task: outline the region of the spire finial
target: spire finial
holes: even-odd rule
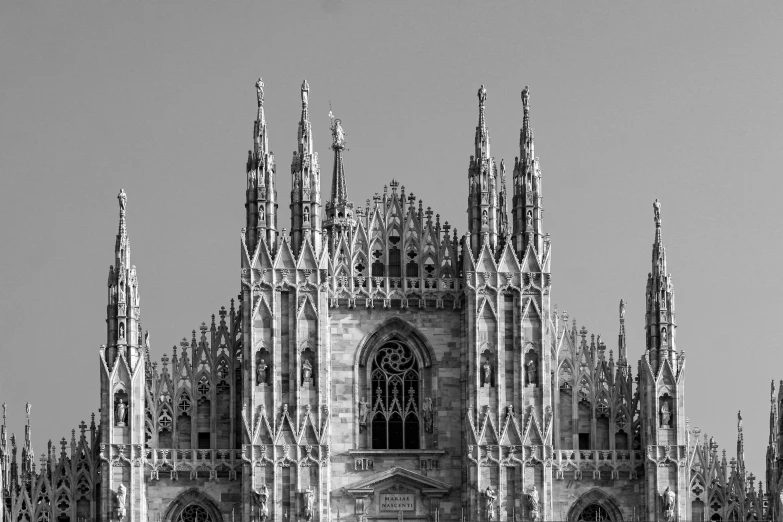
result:
[[[31,409],[31,405],[28,401],[26,404],[26,414],[28,426],[30,423],[30,417]]]
[[[653,204],[654,214],[654,219],[657,227],[660,227],[661,223],[660,209],[661,205],[657,197]]]
[[[301,87],[301,93],[303,108],[303,109],[308,107],[309,86],[307,80],[304,80]]]
[[[120,215],[124,218],[125,214],[127,203],[127,196],[123,188],[121,190],[117,197],[119,202],[120,210]]]
[[[479,100],[479,126],[483,128],[485,125],[485,104],[487,97],[487,91],[483,84],[482,84],[478,91],[477,95]]]
[[[264,83],[260,76],[255,85],[257,92],[257,100],[258,106],[260,109],[263,105],[264,99]]]
[[[341,125],[341,121],[339,118],[335,118],[331,110],[330,110],[329,114],[331,122],[331,128],[333,140],[332,148],[336,150],[341,149],[339,150],[345,149],[346,142],[345,141],[345,133]]]
[[[626,313],[626,302],[621,297],[619,305],[619,317],[621,322],[624,322],[624,318]]]

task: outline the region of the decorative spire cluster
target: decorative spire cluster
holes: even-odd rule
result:
[[[520,133],[520,156],[515,158],[514,175],[513,218],[513,242],[516,253],[521,259],[530,245],[538,257],[543,256],[545,245],[549,242],[543,231],[542,220],[543,215],[542,200],[541,174],[539,160],[535,157],[533,133],[530,123],[530,89],[526,86],[521,93],[523,108],[523,123]]]
[[[495,160],[491,156],[489,134],[486,124],[485,115],[485,106],[487,98],[487,90],[482,84],[477,93],[479,105],[479,119],[475,134],[475,154],[470,157],[469,176],[469,195],[468,210],[469,228],[468,232],[470,248],[474,256],[478,255],[484,244],[488,245],[494,252],[499,245],[498,240],[498,234],[502,219],[499,217],[498,200],[498,172]]]
[[[274,155],[269,149],[267,128],[264,109],[264,83],[260,77],[255,85],[257,96],[257,115],[254,127],[254,149],[248,151],[248,158],[246,167],[247,177],[246,208],[247,227],[245,232],[246,244],[249,252],[254,253],[260,238],[265,238],[269,249],[274,249],[277,239],[277,211],[276,172]]]
[[[305,79],[301,87],[302,110],[298,128],[298,150],[294,151],[291,166],[292,181],[291,204],[291,245],[293,251],[297,256],[304,242],[310,242],[315,252],[320,252],[321,245],[320,176],[320,170],[317,153],[313,149],[312,127],[309,117],[309,85]]]

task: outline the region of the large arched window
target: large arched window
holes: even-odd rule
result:
[[[371,381],[372,390],[371,431],[372,449],[420,449],[420,423],[419,419],[420,385],[419,365],[411,348],[395,339],[383,345],[376,353],[372,360]]]
[[[597,504],[590,504],[583,509],[578,519],[579,522],[611,521],[611,518],[608,512],[601,506]]]
[[[212,522],[211,518],[205,508],[198,504],[190,504],[181,511],[176,522]]]

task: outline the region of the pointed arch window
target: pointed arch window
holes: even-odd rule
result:
[[[587,522],[610,521],[612,520],[608,512],[601,506],[597,504],[590,504],[583,509],[578,519],[579,522]]]
[[[197,504],[191,504],[183,509],[180,513],[177,519],[177,522],[212,522],[208,512],[201,506]]]
[[[398,341],[389,341],[378,350],[373,359],[371,373],[373,396],[371,419],[371,437],[373,449],[420,449],[420,421],[419,417],[420,375],[418,362],[410,347]]]

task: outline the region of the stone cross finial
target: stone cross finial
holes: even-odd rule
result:
[[[87,428],[87,426],[83,419],[79,425],[80,430],[82,435],[84,435]]]

